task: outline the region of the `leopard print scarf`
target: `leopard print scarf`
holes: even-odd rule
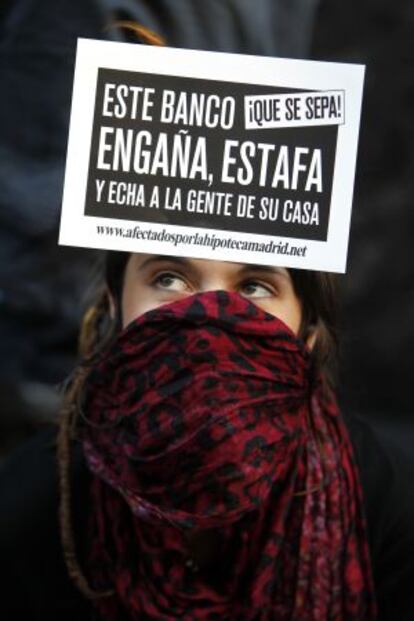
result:
[[[112,597],[95,601],[101,617],[108,621],[130,620],[235,621],[372,621],[375,617],[374,594],[358,473],[346,429],[333,398],[324,397],[319,380],[313,377],[311,354],[285,324],[237,294],[218,291],[198,294],[151,311],[132,322],[98,362],[89,379],[84,411],[89,419],[80,429],[84,452],[93,477],[88,560],[88,571],[95,588],[115,590]],[[216,543],[213,558],[195,569],[188,561],[196,537]]]

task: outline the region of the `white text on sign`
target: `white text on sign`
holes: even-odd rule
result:
[[[331,125],[344,124],[344,92],[340,90],[328,91],[248,96],[244,97],[245,119],[245,129],[272,128]]]

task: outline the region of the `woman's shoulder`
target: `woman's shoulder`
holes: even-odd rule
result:
[[[57,427],[51,426],[39,432],[12,453],[0,466],[0,579],[2,586],[2,610],[7,610],[7,618],[16,621],[30,614],[31,619],[46,621],[54,619],[62,621],[76,618],[80,621],[89,617],[83,615],[84,601],[69,579],[61,550],[59,531],[59,493],[56,445]],[[86,491],[85,468],[79,451],[75,450],[73,454],[73,481],[76,487],[75,501],[78,508],[82,504]],[[79,520],[75,509],[75,522]]]
[[[38,529],[42,530],[53,522],[52,515],[57,503],[57,472],[55,456],[55,449],[56,427],[50,427],[37,433],[13,452],[1,465],[0,470],[0,540],[3,547],[11,545],[15,535],[24,535],[25,531],[34,534]]]
[[[414,488],[413,484],[414,470],[414,423],[410,422],[374,420],[363,418],[359,416],[347,416],[345,419],[349,432],[360,473],[368,522],[375,526],[376,534],[384,536],[391,526],[397,522],[409,520],[414,514]],[[414,535],[414,527],[408,530]],[[414,519],[410,522],[414,526]]]
[[[14,532],[22,533],[26,530],[31,533],[38,529],[42,531],[57,525],[57,514],[56,509],[59,503],[59,493],[57,451],[57,438],[58,428],[54,425],[50,425],[38,432],[16,449],[0,464],[0,541],[11,539]],[[85,487],[82,483],[86,470],[79,447],[75,447],[72,451],[72,477],[74,485],[76,480],[77,495],[85,493]]]
[[[345,417],[360,472],[373,568],[380,614],[379,619],[396,619],[403,621],[414,619],[414,519],[414,424],[410,422],[386,421],[374,421],[353,416]]]

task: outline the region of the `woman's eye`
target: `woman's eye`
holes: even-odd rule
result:
[[[263,297],[270,297],[276,295],[272,291],[270,287],[266,286],[255,281],[250,281],[242,284],[241,290],[242,294],[248,297],[256,298]]]
[[[175,274],[166,272],[160,274],[153,280],[153,284],[158,288],[167,290],[172,291],[184,292],[188,291],[188,287],[184,279]]]

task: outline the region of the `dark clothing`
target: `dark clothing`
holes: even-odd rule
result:
[[[61,551],[58,522],[58,489],[55,453],[55,427],[39,434],[10,457],[0,470],[0,561],[1,609],[7,621],[25,618],[35,621],[85,621],[94,619],[93,609],[72,584],[67,574]],[[413,483],[414,461],[410,453],[407,433],[400,436],[357,418],[347,421],[360,469],[366,512],[369,539],[379,611],[379,621],[412,621],[414,617],[414,489]],[[81,539],[85,529],[88,500],[88,484],[89,474],[79,446],[74,446],[72,462],[72,499],[74,527],[82,559]]]

